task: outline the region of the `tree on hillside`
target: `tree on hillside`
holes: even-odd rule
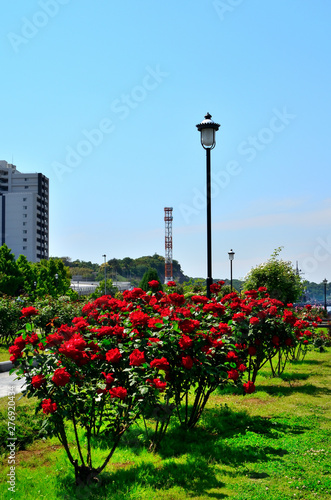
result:
[[[11,251],[6,244],[5,244],[0,247],[0,293],[11,296],[15,296],[19,291],[23,284],[23,278],[19,269],[14,255]]]
[[[155,280],[159,282],[159,287],[157,288],[153,288],[154,291],[158,291],[163,289],[162,285],[157,272],[156,269],[150,268],[145,272],[145,273],[139,285],[139,286],[142,290],[147,291],[151,290],[151,287],[147,284],[151,281]]]
[[[91,297],[96,298],[97,298],[104,295],[110,295],[114,297],[117,292],[118,292],[118,288],[117,287],[113,285],[113,283],[111,279],[107,279],[106,282],[106,288],[105,285],[105,281],[104,279],[99,282],[99,285],[91,295]]]
[[[304,291],[304,287],[300,275],[297,274],[291,262],[278,259],[282,247],[278,247],[267,261],[252,269],[246,276],[243,289],[245,290],[256,289],[262,286],[267,287],[268,292],[272,298],[278,299],[286,304],[296,302],[300,297]]]

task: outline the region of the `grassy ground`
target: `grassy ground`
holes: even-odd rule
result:
[[[0,345],[0,362],[9,360],[10,356],[10,354],[8,352],[8,347],[6,346]]]
[[[0,498],[4,500],[13,499],[39,500],[74,499],[155,500],[183,500],[187,499],[212,500],[226,499],[241,500],[294,500],[331,499],[331,430],[330,414],[331,398],[331,348],[324,352],[310,352],[304,361],[289,364],[282,378],[271,379],[269,369],[262,371],[257,380],[257,393],[247,396],[214,394],[206,411],[198,426],[193,432],[185,433],[176,427],[172,427],[157,453],[150,454],[143,445],[143,427],[136,426],[126,435],[107,468],[100,476],[100,483],[92,487],[75,489],[74,474],[59,443],[55,438],[36,441],[25,450],[17,452],[16,473],[16,492],[7,492],[8,454],[3,455],[0,467]],[[6,410],[7,401],[5,397],[0,402],[0,410]],[[32,404],[32,400],[22,398],[17,405]],[[97,450],[96,462],[104,455],[104,451]]]

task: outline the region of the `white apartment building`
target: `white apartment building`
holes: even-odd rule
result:
[[[25,255],[28,261],[33,262],[37,262],[43,259],[48,259],[49,253],[49,179],[41,173],[22,173],[16,170],[16,166],[5,161],[0,161],[0,245],[6,244],[9,247],[17,259],[19,255]]]

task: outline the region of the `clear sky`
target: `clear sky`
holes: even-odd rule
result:
[[[220,125],[216,147],[211,153],[213,274],[214,278],[229,278],[228,250],[234,249],[233,278],[243,278],[250,269],[268,259],[275,248],[283,246],[281,257],[298,265],[309,281],[331,280],[331,187],[330,178],[331,136],[330,132],[331,46],[330,24],[331,2],[322,0],[158,0],[16,0],[2,3],[0,35],[1,65],[1,108],[0,159],[15,163],[20,172],[41,172],[50,178],[50,256],[61,256],[101,263],[103,253],[109,259],[158,254],[164,255],[164,206],[173,207],[173,257],[180,262],[183,272],[190,276],[206,277],[206,213],[205,204],[206,160],[196,126],[208,111]]]

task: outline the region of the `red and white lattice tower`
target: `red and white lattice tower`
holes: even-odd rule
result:
[[[173,208],[171,207],[165,207],[164,210],[165,216],[164,214],[165,226],[165,284],[173,280],[173,275],[172,254],[172,224],[173,218],[172,214]]]

